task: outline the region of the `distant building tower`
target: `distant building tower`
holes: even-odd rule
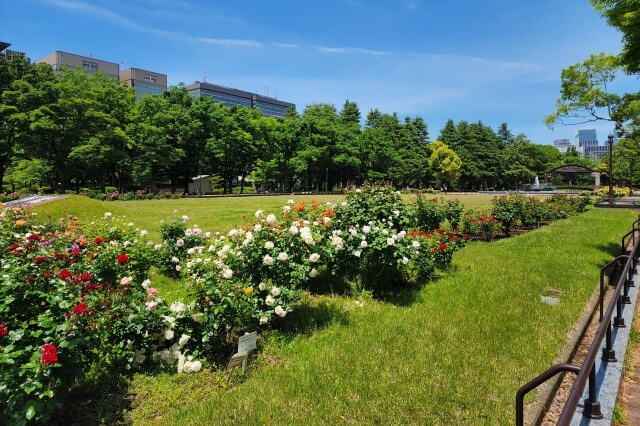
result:
[[[598,142],[596,129],[588,129],[586,130],[577,130],[575,137],[575,145],[580,156],[582,157],[589,156],[591,149],[598,146]]]
[[[139,98],[145,94],[156,95],[160,95],[167,90],[167,75],[150,71],[134,68],[128,68],[120,72],[120,80],[122,84],[134,88]]]
[[[10,60],[14,58],[15,57],[26,57],[26,53],[17,51],[8,49],[8,47],[12,45],[11,44],[6,42],[0,42],[0,59]]]
[[[92,57],[88,57],[59,51],[55,51],[37,61],[37,63],[46,63],[51,65],[55,71],[61,70],[63,66],[82,67],[90,74],[97,72],[102,72],[108,76],[119,80],[119,65],[115,63],[96,59]]]
[[[196,81],[194,84],[187,86],[187,91],[193,96],[211,96],[216,102],[220,102],[229,107],[237,106],[258,109],[266,116],[273,117],[284,117],[285,111],[291,108],[295,109],[295,104],[278,100],[274,98],[263,96],[240,90],[204,82],[200,82]]]
[[[570,141],[569,139],[558,139],[554,141],[554,147],[559,150],[560,154],[566,154],[569,148],[573,146]]]

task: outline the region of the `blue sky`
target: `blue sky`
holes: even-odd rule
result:
[[[352,0],[299,1],[285,0],[259,1],[151,0],[0,0],[0,14],[3,18],[0,40],[12,43],[12,49],[23,51],[34,61],[55,50],[64,51],[167,74],[170,85],[203,80],[205,71],[209,82],[258,93],[295,103],[299,112],[312,102],[333,103],[339,110],[347,99],[357,102],[364,117],[370,109],[425,118],[431,139],[436,138],[447,119],[481,122],[496,129],[504,121],[514,134],[523,133],[536,143],[551,144],[557,138],[572,138],[578,128],[596,128],[602,144],[612,127],[602,123],[569,127],[557,126],[553,132],[543,124],[543,117],[552,112],[560,89],[560,70],[598,52],[617,53],[620,49],[620,34],[603,20],[587,0],[454,0],[442,1],[398,0],[376,1]]]

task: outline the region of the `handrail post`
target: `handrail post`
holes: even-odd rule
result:
[[[624,328],[626,327],[625,322],[623,315],[623,310],[622,295],[619,295],[617,301],[616,316],[614,319],[614,326],[618,328]]]
[[[584,408],[583,415],[589,418],[596,419],[600,419],[604,417],[601,411],[601,406],[599,401],[597,401],[596,376],[595,365],[593,365],[589,377],[589,398],[584,401]]]
[[[605,362],[617,362],[615,351],[612,346],[612,331],[611,322],[609,319],[609,323],[607,327],[606,338],[606,344],[604,349],[603,347],[602,360]]]

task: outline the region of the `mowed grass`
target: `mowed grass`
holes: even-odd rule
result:
[[[251,361],[252,368],[239,385],[227,386],[216,375],[180,375],[138,376],[129,387],[135,408],[124,414],[125,421],[140,424],[420,424],[514,424],[514,394],[521,385],[551,365],[566,342],[566,337],[598,283],[599,268],[617,254],[620,237],[627,232],[638,213],[625,210],[593,209],[583,215],[557,222],[530,233],[491,243],[474,242],[455,255],[454,266],[445,276],[393,301],[365,300],[362,308],[349,298],[312,297],[304,313],[291,314],[292,330],[301,323],[312,324],[311,333],[297,334],[292,332],[259,334],[259,355]],[[298,203],[303,196],[215,199],[187,199],[162,201],[100,202],[74,197],[67,201],[68,214],[94,219],[109,211],[131,217],[138,226],[152,230],[151,222],[185,214],[204,229],[221,230],[243,223],[242,214],[252,215],[257,208],[273,212],[292,197]],[[489,210],[492,195],[454,196],[462,201],[468,209]],[[554,307],[541,302],[540,296],[559,292],[560,303]],[[50,203],[50,216],[58,218],[61,210]],[[234,209],[234,219],[220,209]],[[340,199],[329,195],[331,202]]]
[[[344,319],[308,337],[298,337],[270,349],[270,363],[251,373],[246,382],[229,391],[212,389],[207,401],[192,401],[186,394],[183,404],[191,407],[172,415],[163,415],[162,423],[186,425],[227,424],[514,424],[514,396],[518,387],[551,365],[566,342],[566,337],[598,283],[599,268],[615,255],[620,237],[629,229],[637,214],[632,211],[593,209],[581,216],[557,222],[530,233],[492,243],[474,243],[456,254],[453,270],[445,277],[427,285],[411,300],[401,304],[367,301],[362,308],[353,305]],[[540,301],[550,291],[559,292],[560,303],[553,307]]]
[[[341,202],[345,196],[331,194],[317,195],[299,195],[265,196],[183,198],[162,200],[110,201],[100,201],[80,196],[76,196],[34,207],[32,211],[37,212],[41,221],[53,220],[71,215],[84,222],[100,219],[106,211],[132,221],[141,229],[149,231],[151,240],[159,239],[158,231],[162,221],[181,217],[185,215],[189,217],[188,226],[196,224],[205,231],[222,231],[246,224],[248,220],[252,220],[256,210],[261,209],[267,212],[276,212],[292,198],[296,203],[304,202],[309,205],[312,200],[320,202]],[[482,210],[490,210],[493,196],[484,194],[476,195],[456,195],[448,194],[442,198],[451,199],[459,199],[467,209]],[[436,198],[441,196],[426,194],[427,199]],[[406,201],[410,201],[410,196],[404,195]]]

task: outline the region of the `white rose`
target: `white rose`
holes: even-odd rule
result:
[[[154,301],[150,301],[152,302],[146,302],[145,305],[146,309],[152,311],[157,308],[158,302]]]
[[[360,244],[361,249],[362,248],[366,248],[368,245],[368,244],[366,240],[362,240]]]
[[[259,321],[260,325],[266,325],[268,323],[268,319],[265,317],[261,317]]]
[[[256,224],[254,227],[254,232],[258,232],[262,230],[262,225],[260,224]]]
[[[260,282],[258,286],[258,288],[262,291],[264,291],[266,288],[266,283],[264,282]]]
[[[406,265],[409,261],[410,260],[406,257],[403,257],[402,259],[402,263]]]
[[[255,217],[258,219],[260,219],[261,218],[263,214],[263,210],[257,210],[255,213]]]
[[[392,245],[394,245],[395,241],[393,238],[387,238],[387,244],[391,246]]]
[[[280,252],[277,258],[280,261],[286,261],[288,258],[288,254],[285,252]]]
[[[267,241],[265,244],[264,248],[270,250],[274,248],[274,243],[271,241]]]
[[[266,219],[267,224],[272,225],[277,221],[276,216],[272,214],[269,214]]]
[[[188,335],[184,334],[183,333],[178,342],[179,346],[183,346],[187,344],[191,337]]]
[[[281,306],[277,306],[274,311],[275,311],[276,314],[282,318],[283,318],[286,316],[286,312]]]
[[[315,278],[316,277],[318,273],[316,269],[314,268],[313,267],[309,273],[309,275],[311,278]]]
[[[363,225],[362,231],[365,233],[369,233],[371,231],[371,227],[367,225],[365,225],[364,227]]]
[[[164,333],[164,338],[167,340],[172,340],[174,337],[174,331],[171,329],[166,329]]]
[[[232,277],[233,273],[233,272],[231,269],[227,268],[225,269],[224,269],[222,273],[222,277],[226,279],[230,279]]]
[[[272,257],[268,255],[265,255],[263,259],[263,262],[264,264],[269,266],[273,264],[273,262],[274,262]]]
[[[419,248],[420,246],[420,242],[416,240],[417,241],[413,241],[412,246],[415,248]]]
[[[295,235],[299,233],[299,230],[297,226],[293,225],[289,228],[289,232],[291,235]]]
[[[291,209],[292,208],[288,205],[286,205],[282,207],[282,209],[283,213],[287,214],[290,213]]]
[[[268,306],[273,306],[275,302],[275,299],[269,295],[268,295],[265,300],[265,304]]]
[[[271,293],[272,295],[277,297],[278,296],[281,294],[281,290],[277,287],[273,287],[271,290]]]
[[[319,261],[320,257],[321,256],[317,253],[312,253],[309,258],[310,262],[315,263]]]
[[[359,251],[355,251],[353,252],[354,256],[358,257],[358,259],[361,255],[361,251],[357,250]]]

